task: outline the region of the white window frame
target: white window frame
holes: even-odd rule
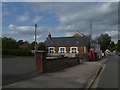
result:
[[[55,53],[55,47],[49,47],[48,46],[48,50],[49,54],[50,52],[51,54],[50,49],[51,48],[53,48],[53,50],[52,49],[51,51],[53,51],[53,53]]]
[[[61,48],[64,48],[64,53],[66,53],[66,47],[59,47],[59,51],[57,52],[62,53],[61,50]]]
[[[78,47],[70,47],[70,53],[72,53],[72,48],[76,48],[76,53],[78,53]]]

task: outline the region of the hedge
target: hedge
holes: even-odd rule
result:
[[[3,51],[2,49],[2,54],[3,56],[7,55],[20,56],[33,56],[33,52],[32,54],[30,50],[17,49],[11,49],[13,50],[9,49],[4,49]]]

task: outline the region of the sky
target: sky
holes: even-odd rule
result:
[[[7,0],[3,0],[2,5],[0,5],[0,7],[2,7],[2,17],[2,27],[2,36],[11,37],[17,40],[22,40],[31,42],[34,41],[35,24],[37,24],[37,42],[42,42],[46,39],[48,34],[51,33],[52,37],[64,37],[71,36],[77,32],[81,33],[82,34],[89,35],[90,33],[90,24],[92,24],[92,37],[93,39],[103,33],[107,33],[108,34],[112,37],[112,41],[117,42],[118,38],[118,2],[112,2],[109,0],[111,2],[29,2],[26,0],[26,2],[7,2]],[[12,0],[14,1],[16,0]],[[34,0],[36,1],[38,0]]]

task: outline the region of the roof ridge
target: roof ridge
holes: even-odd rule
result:
[[[58,38],[86,38],[86,36],[81,36],[83,37],[51,37],[51,39]]]

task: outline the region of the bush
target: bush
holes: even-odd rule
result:
[[[3,49],[2,51],[2,55],[5,56],[9,55],[16,56],[33,56],[33,55],[30,50],[17,49],[11,49],[13,50],[9,49]]]
[[[83,59],[83,54],[81,52],[79,55],[80,60],[81,59]]]

